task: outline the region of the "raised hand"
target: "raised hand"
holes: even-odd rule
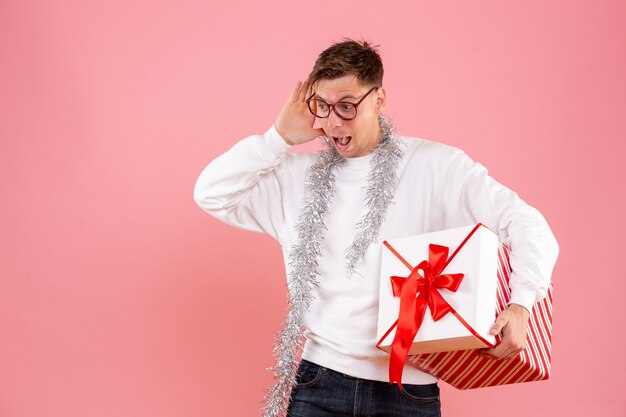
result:
[[[299,80],[291,92],[290,96],[277,117],[275,123],[275,128],[284,140],[291,145],[296,145],[310,141],[325,134],[322,128],[313,128],[315,117],[309,110],[305,101],[312,92],[312,89],[308,79],[303,83]]]

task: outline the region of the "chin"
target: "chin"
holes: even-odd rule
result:
[[[357,152],[353,151],[342,151],[344,152],[338,151],[340,154],[341,155],[346,158],[353,158],[361,156]]]

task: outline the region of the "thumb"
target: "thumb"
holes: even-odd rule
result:
[[[323,129],[321,128],[315,128],[313,130],[316,135],[316,137],[323,136],[325,136],[325,133]]]
[[[490,334],[495,336],[496,335],[501,332],[504,327],[508,322],[508,319],[507,319],[505,314],[500,314],[497,318],[492,327],[490,331]]]

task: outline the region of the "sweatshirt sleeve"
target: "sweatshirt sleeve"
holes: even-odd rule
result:
[[[285,142],[273,125],[262,135],[252,135],[241,140],[229,150],[212,161],[204,168],[196,182],[194,190],[194,199],[201,208],[218,219],[230,225],[244,229],[268,234],[277,239],[284,222],[284,213],[282,191],[282,178],[281,163],[284,159],[286,152],[291,146]]]
[[[510,250],[510,262],[512,270],[510,278],[511,298],[509,303],[521,304],[530,312],[534,303],[545,297],[551,280],[551,276],[559,251],[559,246],[546,220],[538,210],[524,202],[517,194],[492,178],[485,167],[479,163],[475,162],[460,149],[454,148],[454,152],[446,164],[447,168],[446,182],[443,186],[443,209],[446,217],[459,225],[481,222],[498,234],[500,242],[504,243]]]

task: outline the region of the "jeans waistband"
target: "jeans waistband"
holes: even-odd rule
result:
[[[366,381],[370,381],[378,383],[388,384],[388,382],[386,381],[371,380],[357,377],[337,371],[330,368],[319,365],[313,362],[309,361],[305,359],[302,359],[301,362],[306,365],[318,367],[322,369],[323,371],[332,373],[336,375],[339,375],[347,379],[359,380]],[[437,383],[433,383],[431,384],[425,384],[420,386],[437,386]],[[405,385],[411,385],[409,384],[402,384]]]

